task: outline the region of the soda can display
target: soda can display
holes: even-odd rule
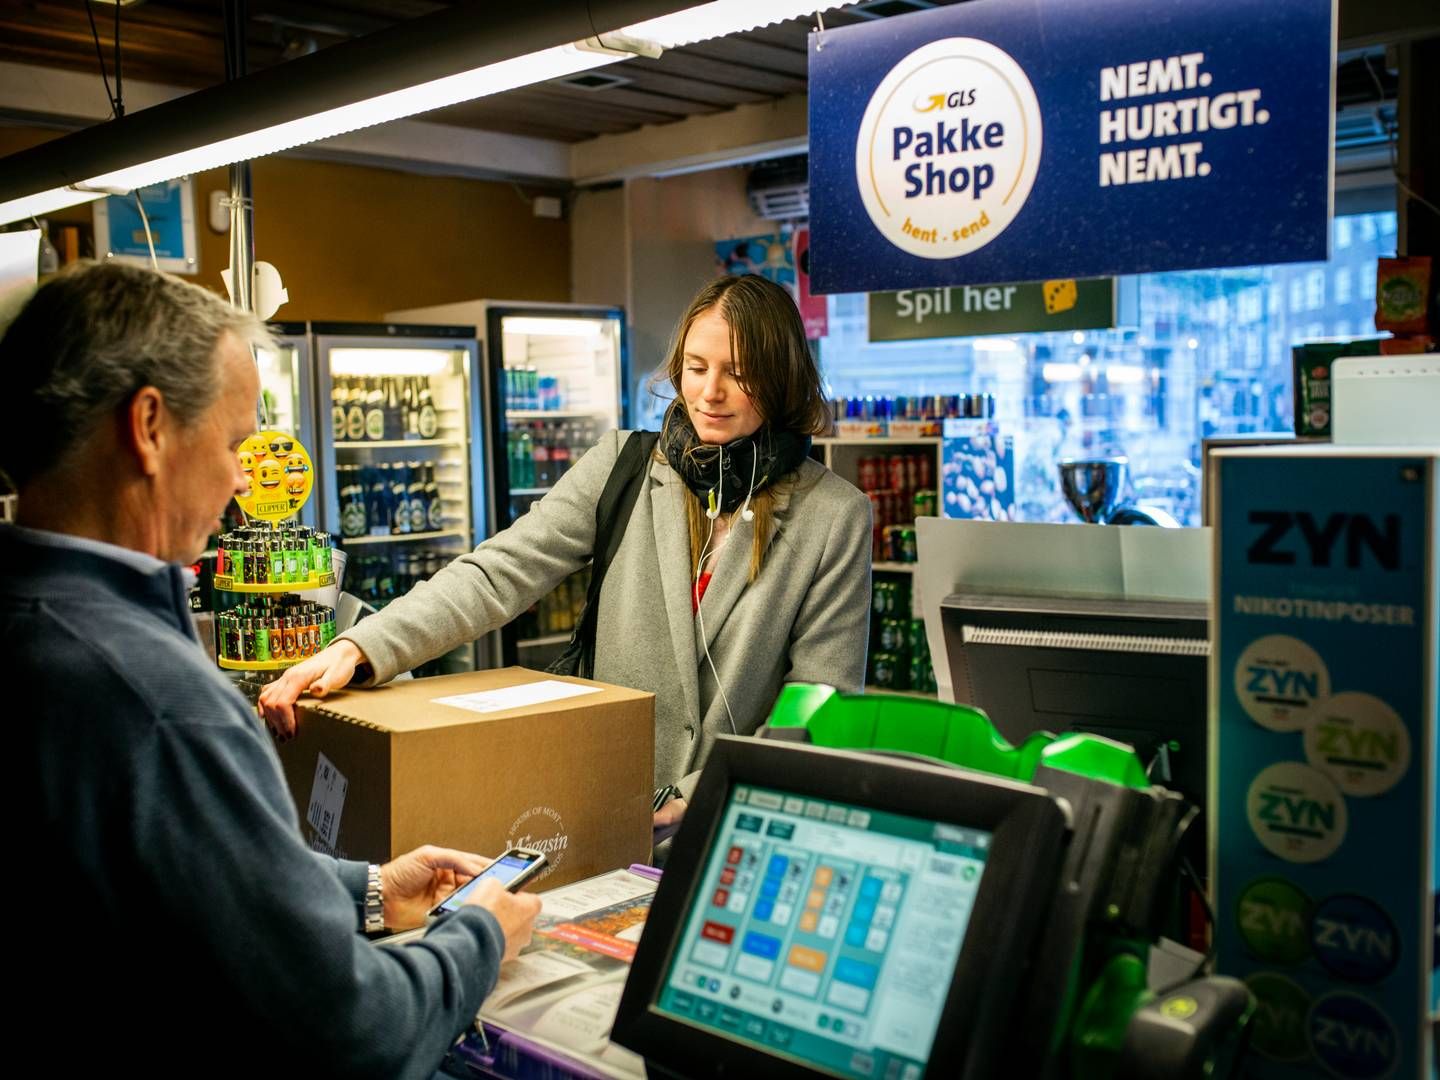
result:
[[[891,654],[883,651],[874,653],[872,663],[872,683],[877,687],[887,689],[895,689],[899,665],[898,658]]]
[[[892,562],[900,562],[902,547],[900,533],[904,527],[899,525],[886,525],[883,530],[881,551],[882,555],[881,561]]]
[[[897,654],[908,650],[908,620],[896,617],[888,617],[881,620],[879,639],[880,651]]]
[[[900,526],[898,530],[898,547],[895,557],[895,561],[907,563],[915,563],[918,559],[917,536],[915,528],[911,526]]]
[[[886,464],[888,476],[888,486],[891,491],[898,492],[906,489],[907,483],[907,474],[906,455],[892,454],[886,460]]]
[[[857,466],[858,485],[862,491],[873,492],[881,487],[881,475],[880,460],[873,456],[863,456],[858,459]]]

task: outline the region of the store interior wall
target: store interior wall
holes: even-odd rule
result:
[[[619,188],[579,192],[571,205],[573,300],[624,304],[629,318],[632,422],[653,423],[654,400],[648,388],[649,377],[662,362],[678,320],[694,293],[716,273],[715,241],[775,231],[777,224],[757,217],[749,205],[745,187],[747,170],[742,167],[729,167],[664,178],[629,179]]]
[[[287,157],[271,157],[253,163],[255,258],[275,264],[292,298],[275,315],[284,320],[381,321],[386,311],[483,297],[564,302],[570,295],[570,224],[564,220],[535,218],[528,195],[512,184],[451,177],[423,176],[372,167]],[[204,220],[209,192],[228,189],[228,172],[222,169],[198,174],[195,185],[200,284],[223,292],[219,274],[229,263],[229,236],[210,229]],[[61,133],[33,127],[0,127],[0,156],[17,152]],[[89,225],[92,209],[87,205],[56,212],[51,220]]]

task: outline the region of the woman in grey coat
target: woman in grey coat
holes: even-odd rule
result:
[[[687,796],[715,735],[752,733],[765,720],[784,681],[821,682],[856,691],[863,685],[868,627],[871,519],[868,497],[808,457],[811,437],[828,428],[828,407],[797,309],[784,289],[758,276],[718,278],[699,292],[681,320],[663,373],[677,395],[665,418],[656,453],[600,592],[594,678],[656,694],[656,786],[676,783]],[[595,507],[628,433],[604,436],[527,514],[266,687],[260,700],[266,719],[281,737],[294,733],[293,704],[303,692],[321,696],[338,687],[375,685],[509,622],[590,560],[595,530]],[[684,811],[679,802],[657,816],[657,828]]]

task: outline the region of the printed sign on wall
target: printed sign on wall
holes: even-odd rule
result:
[[[934,289],[873,293],[869,294],[869,338],[870,342],[1086,329],[1112,328],[1116,322],[1114,279],[1066,280],[1000,285],[971,285]]]
[[[810,46],[811,229],[814,288],[820,293],[1093,277],[1152,271],[1325,259],[1332,190],[1334,0],[1281,0],[1261,6],[1239,0],[1200,0],[1159,10],[1138,0],[973,0],[964,4],[813,34]]]

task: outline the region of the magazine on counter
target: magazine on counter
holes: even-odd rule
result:
[[[586,1060],[612,1075],[645,1077],[642,1059],[608,1041],[613,1020],[658,882],[627,870],[619,870],[541,894],[542,909],[532,941],[516,960],[503,966],[498,983],[482,1007],[480,1020],[564,1055]]]

